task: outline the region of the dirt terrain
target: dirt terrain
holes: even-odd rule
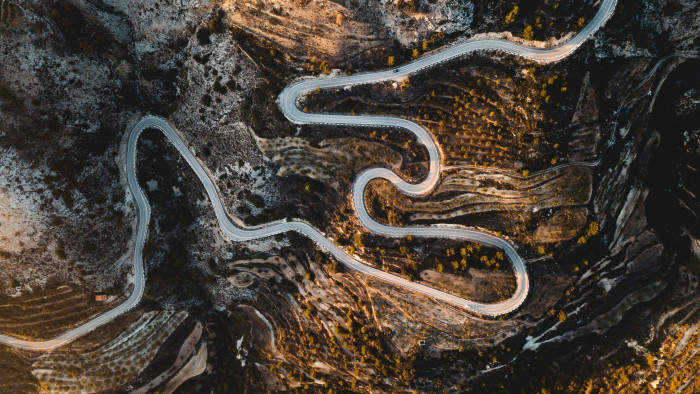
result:
[[[507,238],[525,259],[532,288],[520,310],[498,319],[482,317],[347,270],[308,240],[291,233],[235,244],[223,237],[198,180],[159,132],[145,131],[139,143],[138,177],[152,206],[152,221],[144,254],[148,289],[139,307],[62,349],[42,355],[2,348],[0,386],[3,391],[130,391],[138,389],[227,392],[302,391],[362,392],[389,391],[625,391],[696,391],[697,288],[700,269],[700,239],[698,194],[700,88],[695,57],[700,40],[699,6],[690,0],[632,2],[619,0],[613,18],[572,56],[551,66],[488,51],[456,59],[400,81],[312,93],[299,102],[305,111],[402,116],[421,124],[435,136],[446,166],[434,194],[410,199],[385,182],[372,183],[365,197],[372,216],[391,225],[464,225]],[[415,182],[427,174],[426,153],[407,132],[385,129],[293,125],[282,116],[276,100],[282,88],[296,79],[383,69],[472,38],[499,37],[541,47],[564,41],[591,19],[598,4],[592,1],[292,1],[28,1],[0,0],[0,245],[0,333],[34,339],[49,338],[119,302],[130,289],[135,214],[124,172],[126,132],[146,113],[168,118],[213,178],[229,213],[250,226],[293,217],[308,221],[346,250],[374,267],[475,300],[498,301],[512,293],[513,275],[499,250],[453,240],[391,239],[365,233],[350,202],[351,181],[364,169],[382,165]],[[107,294],[107,303],[95,301],[94,294]]]

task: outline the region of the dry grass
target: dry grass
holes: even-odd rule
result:
[[[379,36],[376,27],[364,22],[358,21],[353,17],[354,10],[347,9],[340,2],[317,2],[313,1],[291,2],[270,0],[262,1],[243,0],[224,4],[223,8],[227,14],[227,22],[245,30],[269,42],[273,42],[287,52],[298,58],[316,56],[324,58],[344,58],[373,48],[384,47],[388,40]]]
[[[471,268],[465,275],[458,275],[447,273],[442,273],[432,270],[424,270],[419,275],[421,280],[425,281],[429,285],[465,298],[479,302],[492,303],[502,301],[509,298],[513,293],[515,289],[515,278],[512,272],[493,272]]]
[[[49,339],[84,322],[110,308],[112,304],[99,303],[95,302],[91,294],[87,294],[80,289],[69,286],[61,286],[54,289],[23,295],[16,298],[4,297],[0,298],[0,332],[11,335],[32,340]]]

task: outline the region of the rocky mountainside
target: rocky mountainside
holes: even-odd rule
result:
[[[484,53],[456,59],[395,84],[313,93],[303,103],[309,111],[393,114],[416,120],[436,135],[448,167],[434,196],[409,200],[388,185],[374,184],[367,196],[373,216],[394,224],[458,223],[507,236],[525,259],[532,286],[527,301],[518,311],[498,319],[479,316],[347,270],[308,240],[291,233],[239,244],[224,239],[197,178],[158,132],[145,131],[139,146],[139,179],[151,203],[153,217],[146,248],[147,292],[139,308],[55,354],[44,355],[8,350],[0,359],[0,388],[11,391],[130,391],[141,388],[246,393],[273,390],[360,392],[407,391],[574,391],[607,390],[696,392],[700,257],[700,128],[700,6],[691,0],[618,1],[613,18],[572,56],[554,65],[541,65],[508,55]],[[599,2],[408,0],[274,1],[0,0],[0,266],[0,333],[39,339],[70,327],[119,302],[130,289],[135,213],[124,170],[126,136],[143,114],[156,114],[170,120],[215,180],[229,212],[250,226],[290,217],[306,219],[347,250],[380,268],[466,296],[495,301],[509,296],[512,274],[499,251],[449,240],[389,239],[365,233],[348,198],[353,177],[370,165],[389,166],[408,178],[420,179],[425,170],[425,152],[407,133],[393,130],[291,125],[279,111],[276,100],[282,88],[296,79],[382,69],[474,37],[498,36],[542,46],[564,41],[593,17]],[[162,333],[131,362],[112,345],[131,332],[143,332],[142,327]],[[104,369],[65,370],[60,359],[80,360],[101,353]],[[94,293],[107,294],[107,304],[96,304]]]

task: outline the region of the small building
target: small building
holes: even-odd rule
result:
[[[419,346],[425,346],[426,344],[426,340],[424,339],[420,339],[418,342]]]
[[[107,298],[106,294],[96,294],[94,297],[95,301],[98,302],[104,302],[108,299]]]

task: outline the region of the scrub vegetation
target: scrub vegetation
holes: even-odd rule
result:
[[[48,290],[44,290],[23,294],[18,297],[0,297],[0,330],[2,334],[17,336],[27,339],[34,340],[50,339],[88,320],[113,307],[120,301],[117,300],[109,304],[94,301],[94,294],[87,294],[77,286],[73,287],[63,285]]]
[[[72,392],[82,390],[96,392],[118,388],[135,379],[153,358],[165,340],[187,317],[187,312],[162,311],[164,312],[146,312],[133,324],[109,342],[89,351],[76,353],[59,351],[40,356],[32,365],[32,373],[40,382],[42,387],[51,392]]]

